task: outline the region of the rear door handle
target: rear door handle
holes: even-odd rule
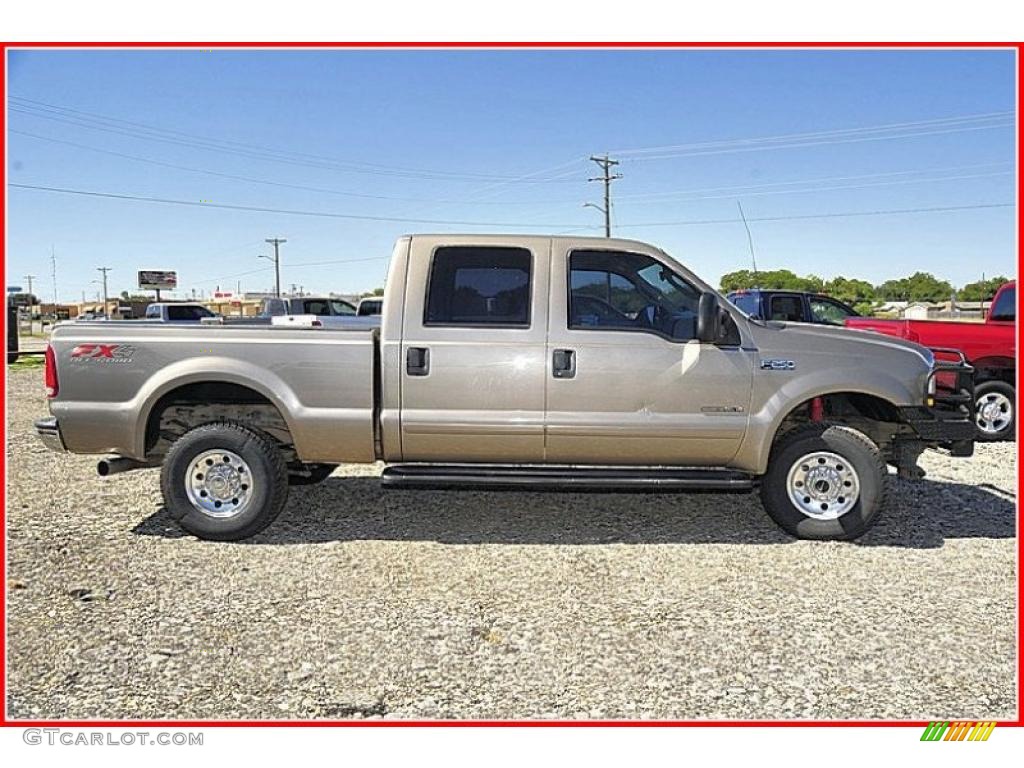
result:
[[[428,348],[416,347],[408,347],[406,356],[407,374],[411,376],[425,376],[429,374],[430,356],[430,352]]]
[[[576,371],[576,355],[574,350],[564,349],[555,349],[553,352],[553,364],[552,368],[554,378],[571,378],[575,377]]]

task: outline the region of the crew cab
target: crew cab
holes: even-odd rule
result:
[[[843,302],[825,295],[809,292],[767,289],[745,289],[731,292],[726,296],[730,301],[747,314],[763,320],[776,320],[788,322],[803,322],[830,325],[842,326],[847,318],[860,316],[854,308]]]
[[[1013,437],[1015,430],[1016,374],[1016,281],[1009,281],[1001,286],[993,298],[983,323],[955,321],[866,318],[847,318],[846,327],[878,332],[912,341],[931,348],[959,350],[976,370],[975,382],[977,437],[985,442]]]
[[[44,370],[51,417],[35,424],[40,437],[55,450],[109,455],[97,465],[100,475],[159,465],[163,502],[186,530],[202,538],[232,540],[252,536],[268,526],[283,508],[290,484],[320,482],[341,462],[386,462],[381,481],[388,488],[543,488],[617,490],[758,490],[769,516],[795,537],[850,540],[868,531],[882,509],[887,462],[902,476],[920,476],[916,458],[928,447],[967,457],[973,452],[972,369],[965,364],[937,362],[930,350],[910,342],[840,328],[756,320],[739,311],[683,265],[656,247],[630,240],[539,236],[417,235],[399,238],[391,257],[380,329],[226,325],[195,327],[98,323],[61,324],[53,332]],[[948,390],[937,386],[939,373],[956,379]]]

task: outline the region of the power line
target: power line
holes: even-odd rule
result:
[[[979,113],[907,122],[809,132],[796,133],[759,137],[723,140],[616,150],[614,154],[628,156],[654,153],[708,149],[715,149],[774,142],[862,135],[867,133],[890,132],[931,127],[946,127],[980,122],[1003,121],[1013,117],[1015,113],[1011,111]]]
[[[883,209],[863,211],[848,211],[777,216],[747,217],[746,222],[770,222],[835,218],[929,213],[1016,207],[1014,202],[996,203],[893,209]],[[618,225],[622,227],[644,227],[728,224],[741,223],[741,218],[721,218],[717,219],[647,222]]]
[[[42,102],[19,103],[30,101],[19,97],[12,97],[9,106],[11,112],[123,136],[273,162],[345,172],[439,181],[475,182],[488,181],[507,183],[548,183],[547,179],[524,179],[512,176],[393,167],[263,147],[229,140],[215,139],[99,116],[68,108],[46,105],[41,108],[33,105]],[[557,179],[553,181],[571,181],[567,179]]]
[[[26,184],[8,183],[9,188],[16,188],[111,199],[230,210],[353,220],[440,225],[445,226],[475,226],[521,228],[534,229],[539,224],[526,224],[515,222],[507,222],[425,219],[384,216],[377,216],[293,209],[283,209],[268,207],[205,202],[123,194]],[[566,224],[548,223],[541,226],[557,228],[576,227],[577,223]]]
[[[122,200],[257,212],[319,217],[410,223],[422,223],[444,225],[485,226],[520,228],[537,228],[538,224],[524,224],[520,223],[413,219],[393,217],[373,217],[350,214],[209,203],[81,190],[14,183],[8,183],[9,188],[15,188]],[[748,221],[763,222],[827,218],[907,214],[1015,207],[1015,202],[1002,203],[987,203],[949,206],[838,212],[761,217],[748,217]],[[677,226],[696,224],[714,224],[739,223],[740,219],[731,218],[721,219],[690,220],[620,224],[620,227]],[[567,231],[595,229],[593,225],[546,223],[545,227]]]
[[[775,182],[698,188],[686,190],[676,190],[625,195],[618,195],[617,200],[652,200],[660,198],[680,197],[714,192],[733,193],[728,197],[734,197],[735,193],[754,194],[758,190],[799,185],[816,184],[826,182],[856,181],[868,179],[879,179],[982,169],[1011,165],[1010,161],[974,164],[925,169],[914,169],[876,173],[818,177]],[[962,179],[962,175],[950,177],[911,179],[905,183],[918,183]],[[1006,171],[999,171],[998,175],[1013,173],[1012,168]]]
[[[469,199],[441,199],[378,195],[297,184],[233,174],[167,162],[147,157],[130,154],[14,129],[9,129],[9,133],[130,160],[183,171],[250,183],[365,199],[404,202],[439,204],[490,205],[536,205],[544,203],[573,202],[569,199],[534,201],[476,201]],[[517,177],[517,181],[528,177]],[[511,182],[491,186],[500,186]]]

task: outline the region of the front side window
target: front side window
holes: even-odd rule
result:
[[[1005,321],[1015,321],[1016,311],[1015,286],[1004,290],[999,294],[992,308],[990,315],[992,320]]]
[[[147,319],[160,319],[160,306],[152,305],[147,307],[145,315]]]
[[[470,246],[451,246],[439,248],[435,251],[429,277],[424,325],[529,327],[530,322],[531,253],[527,250],[519,248]]]
[[[843,326],[846,318],[855,315],[850,309],[834,301],[822,298],[812,297],[809,301],[810,312],[815,323]]]
[[[569,328],[586,330],[640,330],[682,341],[696,338],[696,325],[699,291],[659,262],[648,256],[627,252],[583,250],[570,254],[570,286]]]
[[[332,314],[336,316],[352,316],[356,315],[356,308],[351,304],[343,300],[335,299],[330,301],[330,305],[332,309]]]
[[[770,319],[777,321],[801,322],[805,321],[801,296],[791,296],[784,295],[780,296],[772,296],[770,303]]]

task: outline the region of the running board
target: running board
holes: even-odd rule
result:
[[[468,488],[542,490],[679,491],[713,490],[720,491],[746,491],[754,488],[754,476],[733,470],[706,468],[554,466],[550,465],[485,465],[395,464],[385,468],[380,479],[384,488],[413,489]]]

